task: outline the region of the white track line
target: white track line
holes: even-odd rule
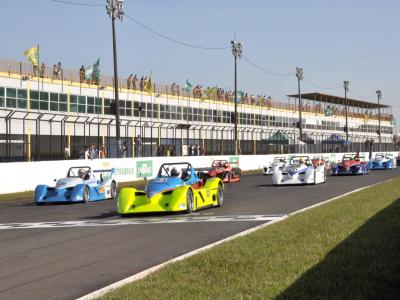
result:
[[[271,221],[241,232],[216,242],[210,244],[175,258],[150,268],[131,276],[88,294],[75,300],[90,300],[95,299],[109,292],[122,286],[144,278],[153,273],[172,263],[174,263],[190,257],[215,247],[216,246],[240,237],[244,236],[261,229],[284,220],[290,216],[303,212],[328,203],[338,199],[376,185],[393,180],[393,178],[386,180],[348,192],[321,202],[304,208],[288,214],[276,219]]]
[[[267,222],[279,219],[285,215],[249,215],[213,216],[195,216],[187,215],[183,217],[160,217],[128,219],[106,219],[88,220],[66,221],[40,222],[14,223],[0,223],[0,230],[34,229],[53,228],[65,228],[88,227],[111,226],[141,225],[158,224],[196,223],[203,222]]]

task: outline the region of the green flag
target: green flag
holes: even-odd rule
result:
[[[100,61],[99,57],[98,59],[94,64],[87,67],[85,71],[85,79],[87,80],[91,80],[98,81],[100,77],[100,69],[99,67]]]
[[[184,85],[184,90],[187,92],[189,92],[192,87],[192,85],[188,80],[187,78],[186,81]]]

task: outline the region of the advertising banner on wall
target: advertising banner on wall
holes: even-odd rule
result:
[[[137,161],[136,164],[136,170],[137,178],[152,177],[153,169],[153,161],[151,160],[146,160],[144,161]]]

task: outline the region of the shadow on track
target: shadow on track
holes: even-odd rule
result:
[[[345,240],[329,252],[322,261],[307,271],[280,295],[276,299],[400,299],[400,198],[366,222],[356,231]]]

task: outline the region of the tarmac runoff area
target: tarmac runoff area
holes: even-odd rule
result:
[[[400,169],[389,171],[373,171],[370,175],[333,177],[328,176],[327,183],[318,185],[273,187],[271,176],[257,175],[242,176],[242,183],[226,184],[223,207],[205,210],[189,215],[182,214],[123,218],[115,214],[116,201],[103,201],[98,203],[36,206],[31,199],[0,202],[0,299],[72,299],[77,298],[172,259],[265,223],[279,221],[289,214],[348,192],[386,180],[400,175]]]

